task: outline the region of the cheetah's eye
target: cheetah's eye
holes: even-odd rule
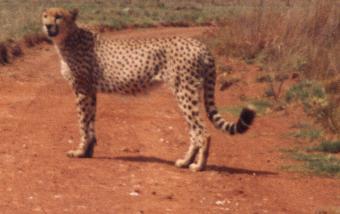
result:
[[[61,15],[56,15],[56,17],[54,18],[58,19],[62,19],[64,17]]]
[[[47,18],[48,16],[46,14],[42,17]]]

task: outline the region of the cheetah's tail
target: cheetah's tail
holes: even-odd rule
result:
[[[207,113],[210,120],[214,125],[217,128],[225,132],[232,134],[241,133],[245,133],[249,129],[255,118],[256,114],[252,107],[248,107],[244,108],[240,114],[239,118],[237,122],[229,122],[222,118],[222,117],[218,112],[215,104],[214,93],[216,77],[215,67],[206,74],[204,82],[204,94],[205,108]]]

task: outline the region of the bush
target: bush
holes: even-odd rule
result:
[[[287,91],[286,96],[286,101],[289,102],[295,101],[299,100],[300,101],[308,107],[312,107],[315,103],[319,103],[321,105],[325,102],[327,102],[326,95],[324,88],[319,83],[312,81],[308,80],[304,80],[295,85],[294,85]]]
[[[9,61],[8,50],[6,45],[4,44],[6,43],[0,43],[0,64],[7,64]]]

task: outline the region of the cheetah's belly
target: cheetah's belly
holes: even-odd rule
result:
[[[141,92],[153,86],[155,82],[159,82],[161,81],[156,81],[151,74],[149,75],[140,75],[133,73],[129,74],[131,75],[121,75],[115,76],[113,75],[106,78],[100,78],[97,83],[97,89],[102,92],[116,92],[126,94]]]
[[[97,78],[97,88],[99,91],[110,92],[120,92],[126,94],[140,92],[144,90],[154,86],[154,83],[158,83],[162,80],[159,74],[164,72],[165,60],[163,57],[156,58],[157,52],[150,51],[150,52],[142,54],[135,52],[130,53],[129,57],[114,56],[109,60],[105,60],[105,58],[99,56],[98,61],[100,72],[96,72],[101,74]]]

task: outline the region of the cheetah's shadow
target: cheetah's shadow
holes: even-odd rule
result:
[[[278,173],[276,172],[264,171],[247,169],[230,167],[224,166],[215,165],[211,165],[207,164],[206,171],[215,171],[220,173],[235,174],[243,174],[260,176],[277,175]],[[164,164],[172,166],[174,166],[174,162],[169,160],[162,159],[157,157],[136,155],[138,156],[128,156],[108,157],[95,157],[93,158],[100,159],[106,159],[117,160],[133,162],[150,163],[157,163]]]

